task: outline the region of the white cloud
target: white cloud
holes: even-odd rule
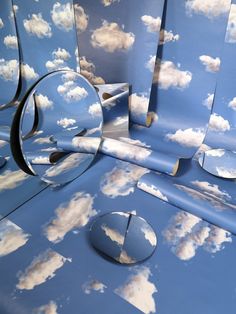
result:
[[[8,144],[9,143],[3,140],[0,140],[0,148],[2,148]]]
[[[120,234],[117,230],[112,229],[106,225],[102,225],[101,228],[109,239],[114,242],[120,246],[123,246],[125,238],[124,239],[124,235]]]
[[[28,242],[29,238],[30,235],[26,233],[19,227],[10,221],[6,219],[5,219],[0,222],[0,257],[5,256],[17,250]]]
[[[90,82],[90,83],[94,85],[99,84],[105,84],[105,82],[103,78],[95,75],[95,65],[91,62],[87,60],[85,56],[83,56],[80,58],[80,62],[81,74],[87,78]]]
[[[102,179],[100,184],[100,188],[103,194],[111,198],[114,198],[120,196],[126,196],[135,191],[135,187],[140,177],[149,172],[149,170],[135,165],[120,161],[119,161],[115,167],[111,171],[106,173]]]
[[[88,95],[88,93],[84,87],[80,87],[72,78],[70,80],[70,77],[64,77],[64,81],[63,85],[59,85],[57,88],[58,93],[68,102],[75,101],[79,101],[82,99],[87,97]]]
[[[168,202],[168,198],[158,189],[153,185],[147,185],[146,183],[142,182],[138,182],[138,187],[144,191],[153,195],[164,201]]]
[[[151,150],[130,144],[122,142],[112,139],[108,138],[104,138],[101,145],[101,150],[106,153],[110,155],[114,156],[123,160],[124,159],[128,159],[132,161],[140,161],[144,160],[149,156],[150,156],[152,152]]]
[[[201,192],[189,187],[177,184],[174,184],[175,187],[180,190],[187,194],[195,200],[198,200],[206,202],[213,206],[216,209],[218,209],[222,211],[227,209],[228,208],[236,209],[236,205],[229,203],[228,203],[226,199],[223,199],[213,194],[210,194],[205,191],[206,192],[201,191]]]
[[[61,59],[65,61],[69,59],[71,56],[70,54],[66,49],[62,48],[59,47],[58,49],[53,51],[52,56],[57,59]]]
[[[49,100],[50,99],[46,96],[41,94],[39,94],[35,96],[36,101],[37,105],[37,107],[41,108],[43,110],[52,109],[53,107],[53,101]]]
[[[91,42],[93,47],[96,48],[101,48],[110,53],[112,53],[119,50],[126,50],[130,49],[133,45],[135,40],[135,36],[132,32],[128,33],[124,32],[122,28],[116,23],[108,23],[107,21],[103,21],[103,23],[101,27],[93,31],[93,33],[91,37]]]
[[[217,197],[231,199],[231,197],[227,192],[223,191],[221,191],[218,185],[209,183],[210,182],[196,180],[191,182],[193,185],[201,189],[201,190],[209,195],[215,195]]]
[[[143,233],[146,240],[149,241],[150,245],[155,247],[157,243],[157,239],[155,234],[151,227],[147,225],[147,226],[141,228],[141,232]]]
[[[49,136],[47,137],[41,137],[34,140],[34,143],[41,144],[51,144],[49,143],[53,144],[52,143]]]
[[[102,4],[106,7],[111,5],[112,4],[116,2],[120,2],[120,0],[101,0]]]
[[[54,23],[56,27],[67,32],[73,29],[74,21],[74,17],[73,8],[71,3],[62,4],[58,2],[56,2],[53,6],[53,8],[51,12],[51,16]]]
[[[203,55],[199,57],[199,59],[204,66],[205,66],[205,70],[208,72],[214,73],[219,71],[220,69],[220,62],[221,64],[220,58],[217,57],[215,58],[212,57],[207,55]]]
[[[236,177],[236,169],[234,168],[218,167],[216,167],[216,169],[218,176],[225,178],[230,178],[235,179]]]
[[[74,119],[63,118],[57,121],[57,125],[62,126],[64,128],[68,128],[70,126],[74,125],[76,122],[76,120]]]
[[[167,228],[164,230],[163,235],[167,242],[171,247],[172,252],[180,259],[186,261],[191,259],[195,256],[198,249],[201,248],[211,253],[215,253],[223,249],[225,242],[232,242],[231,236],[229,232],[207,223],[195,216],[186,212],[182,211],[172,217]]]
[[[31,290],[35,287],[46,282],[48,280],[52,278],[57,274],[54,273],[64,265],[66,261],[72,261],[64,257],[56,252],[50,249],[40,254],[34,258],[30,265],[26,268],[24,272],[20,272],[18,275],[19,281],[16,287],[21,290],[25,289],[26,290]]]
[[[20,170],[13,171],[9,170],[5,170],[0,176],[0,192],[11,189],[14,189],[23,183],[29,177],[27,174]]]
[[[229,121],[225,119],[221,116],[215,113],[213,113],[210,118],[209,125],[209,129],[216,132],[225,132],[230,130],[230,126]]]
[[[4,59],[0,59],[0,78],[4,79],[6,81],[15,81],[15,83],[18,79],[19,68],[19,64],[17,60],[8,60],[8,61]]]
[[[235,112],[236,110],[236,97],[235,97],[229,102],[228,107],[234,110]]]
[[[150,148],[151,146],[146,144],[146,143],[136,139],[133,139],[125,137],[119,137],[119,140],[126,143],[142,147]]]
[[[89,107],[88,111],[91,116],[96,117],[101,117],[102,115],[102,110],[101,105],[98,101],[97,103],[95,103],[89,106]]]
[[[58,309],[57,305],[54,301],[50,301],[48,304],[41,306],[37,308],[32,312],[35,314],[58,314],[57,308]]]
[[[2,19],[0,17],[0,29],[4,27],[4,24]]]
[[[38,78],[39,76],[35,71],[33,68],[34,67],[31,67],[27,64],[21,64],[21,73],[22,77],[23,77],[27,80],[33,80]]]
[[[48,22],[44,20],[41,13],[37,14],[32,14],[32,15],[28,20],[26,19],[23,20],[23,24],[25,29],[27,32],[28,33],[36,36],[39,38],[48,37],[49,39],[52,35],[51,28]]]
[[[99,137],[89,137],[85,135],[88,135],[88,133],[84,135],[86,136],[85,137],[74,137],[72,141],[72,145],[80,152],[85,153],[85,152],[90,153],[96,153],[99,147],[101,140],[101,138]]]
[[[136,274],[132,275],[124,285],[116,289],[115,292],[117,294],[125,300],[133,305],[145,314],[156,313],[156,306],[155,301],[152,295],[157,292],[157,288],[149,279],[151,275],[150,269],[147,267],[140,267],[136,269]]]
[[[72,153],[68,157],[64,158],[61,162],[60,161],[57,165],[53,166],[46,170],[45,174],[44,179],[50,183],[54,182],[49,179],[52,178],[67,172],[71,171],[76,168],[83,162],[87,159],[87,155],[86,154],[76,153]]]
[[[161,18],[159,17],[155,18],[149,15],[143,15],[141,18],[142,21],[147,28],[147,31],[150,32],[159,32],[161,27]]]
[[[13,49],[18,49],[18,44],[17,37],[15,36],[9,35],[5,37],[4,38],[4,43],[6,47]]]
[[[154,77],[154,83],[158,83],[159,87],[162,89],[168,89],[172,87],[172,88],[183,89],[188,87],[192,79],[192,73],[188,71],[183,71],[178,68],[172,61],[162,61],[159,59],[157,59],[155,68]]]
[[[224,156],[225,152],[225,150],[223,149],[212,149],[210,150],[205,152],[206,155],[209,156],[216,157],[220,157]]]
[[[148,98],[143,95],[138,95],[136,92],[129,97],[129,106],[132,113],[132,114],[137,115],[143,115],[147,113],[149,104],[149,98]]]
[[[210,111],[211,109],[213,104],[214,98],[214,94],[212,94],[208,93],[208,95],[206,99],[204,99],[203,104],[203,105],[209,109]]]
[[[188,14],[192,15],[193,13],[203,15],[211,19],[212,19],[224,14],[227,14],[229,10],[231,1],[229,0],[203,0],[205,1],[199,0],[187,0],[185,4],[186,5],[186,9]]]
[[[80,32],[84,32],[87,29],[89,17],[85,12],[83,8],[78,4],[74,4],[75,17],[77,30]]]
[[[181,35],[177,34],[174,35],[172,31],[167,31],[163,29],[160,32],[159,44],[162,45],[169,42],[174,42],[179,40],[180,36]]]
[[[126,251],[122,250],[120,256],[117,258],[116,259],[119,263],[124,264],[133,264],[137,262],[132,258],[129,256],[128,255]]]
[[[228,43],[236,43],[236,4],[231,4],[231,6],[229,18],[227,28],[225,40]]]
[[[151,72],[153,72],[155,68],[156,59],[156,55],[151,55],[148,61],[145,65],[146,68]]]
[[[181,145],[183,146],[190,147],[199,147],[201,144],[203,140],[205,135],[202,129],[195,129],[189,128],[184,130],[180,129],[175,132],[176,133],[171,134],[171,133],[166,135],[166,138],[171,141],[176,142]]]
[[[39,164],[43,165],[42,164],[46,165],[50,165],[51,164],[50,157],[50,156],[47,157],[39,156],[37,157],[36,157],[29,162],[32,164]]]
[[[128,117],[126,114],[125,116],[121,116],[114,119],[116,120],[113,120],[112,124],[115,126],[119,126],[125,124],[125,125],[128,124],[129,120],[128,122]]]
[[[93,207],[93,203],[94,199],[89,193],[81,192],[77,192],[72,196],[70,200],[66,203],[61,204],[55,211],[56,215],[45,228],[44,232],[48,240],[54,243],[58,243],[58,242],[62,241],[66,234],[76,228],[80,228],[85,226],[89,222],[90,218],[96,215],[97,211]]]
[[[106,288],[107,288],[107,286],[100,282],[96,280],[92,280],[87,282],[82,286],[82,287],[85,294],[89,294],[93,291],[101,293],[104,293]]]

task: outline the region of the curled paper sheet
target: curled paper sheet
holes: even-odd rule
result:
[[[94,2],[85,0],[75,1],[75,12],[79,42],[81,74],[85,76],[94,84],[128,82],[131,87],[130,108],[131,117],[132,121],[147,126],[149,101],[150,95],[157,49],[160,33],[164,4],[165,0],[159,0],[139,1],[138,5],[134,5],[134,0],[118,1],[110,1],[107,6],[103,1]],[[82,17],[87,20],[87,23],[81,23]],[[140,103],[136,104],[139,97]]]
[[[209,182],[196,180],[187,184],[180,180],[173,181],[167,177],[160,174],[148,173],[141,178],[138,183],[138,188],[160,199],[199,217],[231,232],[236,234],[236,227],[235,216],[236,204],[231,203],[231,197],[228,193],[220,191],[217,185],[207,183]]]
[[[0,60],[0,89],[1,93],[0,100],[0,110],[12,104],[17,99],[20,86],[20,67],[19,54],[17,33],[15,23],[15,17],[16,11],[14,7],[11,0],[5,0],[0,3],[0,10],[1,14],[0,27],[1,31],[0,38],[0,49],[1,53]],[[1,117],[2,113],[0,111],[0,126],[1,124]]]
[[[155,171],[159,171],[171,175],[175,175],[178,169],[179,161],[176,157],[172,156],[167,156],[144,147],[135,145],[118,140],[107,138],[103,138],[99,147],[99,152],[104,154],[121,160],[130,162],[135,164]],[[72,138],[66,137],[57,137],[57,145],[58,149],[63,149],[69,152],[91,153],[95,152],[100,142],[100,138],[96,138],[76,137]]]

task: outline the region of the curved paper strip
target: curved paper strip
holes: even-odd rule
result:
[[[15,17],[16,9],[12,5],[12,0],[5,0],[0,2],[0,68],[0,89],[1,93],[0,98],[0,110],[14,102],[18,95],[19,83],[20,76],[19,75],[20,71],[19,58],[19,48],[18,44],[17,33],[15,23]],[[0,112],[0,126],[1,124],[1,114]]]
[[[88,168],[95,156],[99,146],[102,127],[102,110],[99,98],[95,90],[86,79],[76,72],[61,70],[48,75],[35,85],[25,99],[19,106],[14,122],[14,126],[12,130],[12,147],[14,151],[14,156],[20,167],[26,169],[29,173],[39,175],[45,182],[57,184],[63,184],[68,182],[79,176]],[[75,153],[71,152],[69,154],[57,149],[55,141],[55,134],[62,134],[66,137],[70,138],[76,134],[80,134],[86,132],[88,137],[96,138],[96,146],[92,152]],[[40,96],[43,91],[45,95],[43,100]],[[31,132],[27,132],[33,126]],[[46,98],[47,106],[45,106],[45,100]]]
[[[236,152],[229,151],[222,149],[214,149],[212,150],[206,150],[208,151],[202,153],[199,158],[199,163],[202,168],[213,175],[227,179],[236,179]]]
[[[138,181],[138,188],[152,195],[181,209],[183,209],[193,214],[225,229],[232,233],[236,234],[236,224],[235,219],[231,219],[235,216],[236,204],[232,204],[226,201],[225,202],[219,197],[210,192],[205,192],[189,186],[176,182],[176,183],[164,176],[151,173],[145,175]]]
[[[93,84],[102,84],[105,82],[115,83],[120,82],[128,82],[132,87],[132,96],[130,99],[131,120],[142,125],[147,125],[147,117],[150,93],[150,88],[152,81],[162,19],[164,0],[159,0],[139,1],[138,5],[135,5],[133,0],[119,1],[110,1],[106,6],[103,1],[95,2],[84,0],[75,1],[76,5],[77,26],[79,42],[81,74],[85,75]],[[82,25],[81,20],[81,11],[84,19],[91,21]],[[137,103],[136,94],[140,99],[139,105]]]

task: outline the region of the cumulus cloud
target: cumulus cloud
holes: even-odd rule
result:
[[[218,167],[216,167],[216,169],[218,176],[225,178],[230,178],[235,179],[236,177],[236,169],[234,168]]]
[[[114,198],[120,196],[126,196],[134,192],[137,181],[141,178],[144,174],[149,172],[149,170],[135,165],[120,161],[119,161],[115,167],[104,175],[101,181],[100,186],[102,193],[111,198]]]
[[[111,5],[116,2],[120,2],[120,0],[101,0],[102,4],[106,7]]]
[[[176,133],[171,134],[171,133],[166,135],[166,138],[171,141],[174,142],[175,142],[183,146],[190,147],[199,147],[201,144],[203,140],[205,135],[203,130],[201,129],[197,129],[189,128],[184,130],[180,129],[175,132]]]
[[[71,56],[70,54],[66,49],[62,48],[59,47],[56,51],[55,49],[52,54],[54,58],[65,60],[65,61],[69,59]]]
[[[90,105],[88,110],[89,114],[93,117],[101,117],[102,114],[102,110],[101,105],[98,101],[97,103],[95,103],[91,105]]]
[[[0,29],[4,27],[4,24],[2,19],[0,17]]]
[[[215,58],[212,57],[207,55],[203,55],[199,57],[199,59],[204,66],[205,66],[205,70],[208,72],[214,73],[219,71],[220,67],[220,62],[221,64],[220,58],[217,57]]]
[[[57,243],[63,240],[63,239],[67,233],[76,228],[80,228],[85,226],[89,222],[90,218],[96,215],[97,211],[93,207],[93,203],[94,199],[89,193],[81,192],[76,192],[72,197],[69,202],[64,203],[59,206],[55,211],[56,217],[52,219],[46,227],[45,226],[44,232],[48,240],[54,243]]]
[[[87,137],[88,133],[84,135],[86,136],[84,137],[74,137],[72,141],[72,145],[79,151],[85,153],[85,152],[90,153],[94,153],[94,155],[97,151],[101,141],[101,138],[99,137]]]
[[[207,223],[199,218],[189,213],[181,211],[171,218],[167,228],[163,231],[163,235],[168,244],[171,246],[171,251],[180,259],[186,261],[192,259],[196,254],[197,250],[201,248],[210,253],[216,253],[224,248],[224,243],[228,242],[232,242],[232,239],[230,233],[222,229]]]
[[[14,60],[10,60],[0,59],[0,78],[1,78],[6,81],[15,81],[15,83],[18,79],[19,68],[19,64],[17,60],[13,59]]]
[[[40,94],[39,94],[35,96],[35,100],[36,100],[37,107],[41,108],[43,110],[52,109],[54,104],[53,105],[53,101],[50,100],[47,96]]]
[[[112,53],[116,51],[122,50],[124,51],[130,49],[133,45],[135,40],[135,36],[132,32],[127,33],[116,23],[108,23],[107,21],[103,21],[103,23],[101,27],[93,31],[93,33],[91,37],[91,43],[94,48],[101,48],[105,50],[107,52]]]
[[[187,0],[185,4],[188,15],[197,14],[203,15],[210,19],[216,18],[224,14],[227,14],[229,10],[231,1],[229,0],[203,0],[205,1],[199,0]]]
[[[149,185],[143,182],[138,182],[138,187],[144,191],[153,195],[164,201],[168,202],[168,200],[167,196],[166,196],[158,189],[153,185]]]
[[[155,234],[151,227],[147,225],[146,226],[141,228],[141,232],[143,233],[145,238],[151,245],[155,247],[157,243],[157,239]]]
[[[199,188],[206,193],[210,195],[215,195],[217,197],[229,199],[231,199],[231,197],[227,192],[223,191],[221,191],[218,185],[209,183],[210,182],[196,180],[195,181],[191,181],[191,183],[195,186]]]
[[[204,98],[203,105],[209,109],[210,111],[211,109],[213,104],[214,98],[214,94],[212,94],[208,93],[207,97],[205,100]]]
[[[146,314],[156,313],[156,306],[153,294],[157,292],[156,286],[149,280],[151,276],[151,270],[147,267],[139,267],[135,269],[136,273],[132,275],[124,285],[116,289],[115,292],[117,294],[125,300],[137,308],[141,311]]]
[[[115,126],[119,126],[125,124],[125,125],[128,124],[128,116],[126,115],[124,116],[118,117],[114,120],[113,120],[112,124]]]
[[[142,147],[150,148],[151,146],[146,144],[146,143],[136,139],[133,139],[125,137],[119,137],[119,140],[126,143]]]
[[[32,14],[29,19],[24,19],[23,22],[24,27],[27,32],[28,33],[32,35],[39,37],[37,38],[42,38],[46,37],[50,38],[52,35],[51,27],[50,26],[48,22],[44,20],[41,13],[37,14]]]
[[[148,61],[145,65],[146,68],[151,72],[153,72],[155,68],[156,59],[156,55],[151,55]]]
[[[16,287],[21,290],[25,289],[26,290],[31,290],[35,287],[46,282],[48,280],[52,278],[57,274],[54,273],[64,265],[66,261],[72,261],[64,257],[58,253],[50,249],[36,256],[29,266],[25,270],[24,272],[19,272],[18,277],[19,281]]]
[[[224,156],[225,152],[225,150],[223,149],[212,149],[210,150],[205,152],[205,155],[215,157],[220,157]]]
[[[231,7],[229,17],[226,33],[225,41],[228,43],[236,43],[236,4],[231,4]]]
[[[40,306],[41,307],[36,308],[33,312],[33,314],[58,314],[57,308],[58,309],[57,305],[54,301],[50,301],[48,304]]]
[[[192,73],[188,71],[183,71],[178,68],[172,61],[162,61],[159,59],[157,59],[155,67],[154,77],[153,81],[158,84],[161,89],[168,89],[172,87],[172,88],[183,89],[188,87],[192,79]]]
[[[86,98],[88,95],[88,93],[84,87],[80,87],[72,78],[66,76],[63,78],[64,82],[63,84],[58,86],[57,89],[58,93],[68,102],[75,101],[79,101],[82,99]]]
[[[225,132],[230,130],[230,126],[229,121],[225,119],[221,116],[215,113],[213,113],[210,118],[209,125],[209,129],[216,132]]]
[[[39,77],[38,73],[36,73],[34,69],[27,64],[21,64],[21,73],[22,77],[24,77],[27,81],[28,79],[28,81],[37,79]]]
[[[101,228],[109,239],[114,242],[120,246],[123,246],[124,242],[124,235],[120,234],[118,231],[111,228],[106,225],[102,225]]]
[[[114,156],[123,160],[123,159],[127,159],[133,161],[140,161],[144,160],[149,156],[150,156],[152,152],[151,150],[130,144],[118,141],[118,140],[111,139],[109,138],[104,138],[101,145],[101,150],[106,153],[110,155]]]
[[[235,97],[229,102],[228,107],[234,110],[235,112],[236,110],[236,97]]]
[[[90,82],[90,83],[94,85],[101,84],[105,84],[105,82],[103,78],[95,75],[95,70],[96,70],[95,66],[92,62],[87,60],[85,56],[82,56],[80,59],[80,64],[81,74],[87,78]]]
[[[82,287],[82,288],[85,294],[91,294],[92,290],[93,291],[101,293],[104,293],[106,288],[107,288],[107,286],[97,280],[93,280],[86,282]]]
[[[159,17],[155,18],[149,15],[143,15],[141,18],[142,21],[147,28],[147,31],[152,33],[153,32],[159,32],[161,27],[161,18]]]
[[[40,137],[34,140],[34,143],[41,144],[39,145],[44,144],[51,144],[52,143],[49,136],[45,137]]]
[[[6,219],[5,219],[0,222],[0,257],[5,256],[17,250],[28,242],[30,235],[26,233],[19,227],[10,221]]]
[[[29,177],[27,174],[20,170],[13,171],[9,170],[5,170],[0,176],[0,193],[6,190],[13,189],[14,189],[19,186]]]
[[[162,29],[160,32],[159,44],[162,45],[169,42],[174,42],[179,40],[180,36],[179,34],[173,34],[173,32],[171,31],[169,31]]]
[[[76,121],[75,119],[63,118],[57,121],[57,125],[62,126],[64,128],[68,128],[68,127],[73,125],[77,122]]]
[[[4,37],[4,43],[7,48],[16,49],[18,49],[18,44],[17,37],[12,35],[6,35],[8,36]]]
[[[58,2],[56,2],[53,6],[53,8],[51,12],[51,17],[56,27],[57,27],[62,30],[67,32],[73,29],[74,21],[74,17],[73,8],[71,3],[62,4]]]
[[[136,263],[136,260],[132,258],[129,256],[128,255],[126,251],[122,250],[120,256],[116,258],[117,261],[122,264],[132,264]]]
[[[83,8],[78,4],[74,4],[75,17],[77,30],[81,33],[82,32],[83,32],[87,29],[89,17],[85,12]]]
[[[53,166],[46,170],[45,174],[44,179],[50,183],[52,183],[51,178],[55,177],[67,172],[71,171],[76,168],[87,159],[87,155],[86,154],[76,153],[72,153],[68,157],[64,158],[61,162],[60,161],[57,165]]]
[[[131,95],[129,98],[129,106],[131,111],[133,115],[145,115],[147,112],[149,104],[149,98],[148,98],[144,95],[139,95],[136,93],[132,94]]]

